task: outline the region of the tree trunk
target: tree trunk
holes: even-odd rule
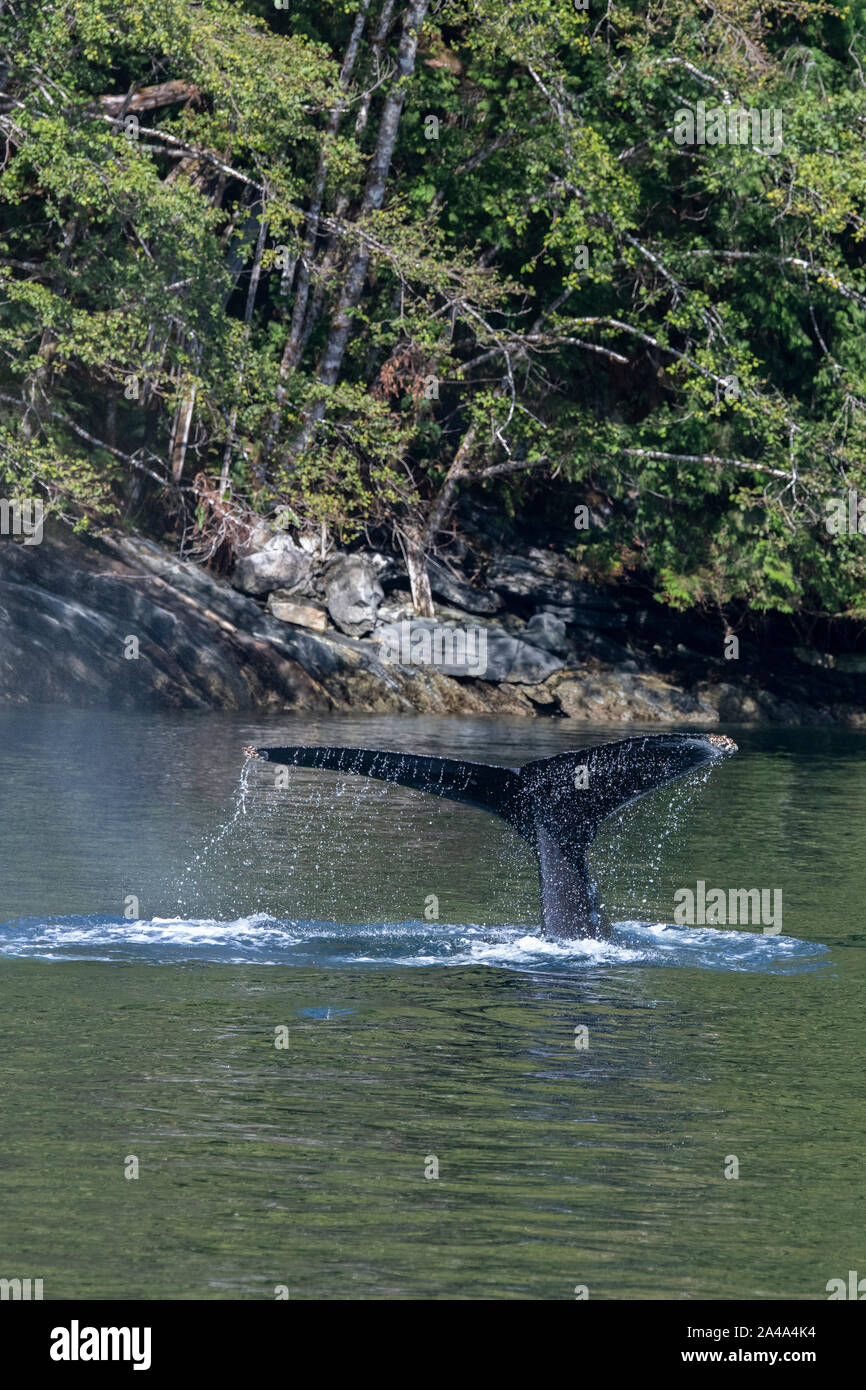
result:
[[[413,606],[418,616],[430,618],[434,617],[434,610],[428,570],[428,555],[420,529],[412,527],[404,532],[404,551],[411,590]]]
[[[56,336],[51,328],[46,327],[42,332],[38,354],[40,364],[25,383],[23,393],[28,401],[21,426],[24,439],[29,440],[37,435],[39,428],[39,402],[44,393],[44,388],[51,376],[51,360],[56,343]],[[68,265],[77,231],[78,220],[74,216],[65,227],[64,239],[59,258],[60,265],[65,269]],[[52,287],[57,296],[66,294],[59,276],[53,276]]]
[[[370,163],[359,219],[382,207],[401,116],[407,93],[407,84],[414,71],[418,43],[430,0],[411,0],[405,16],[397,59],[397,71],[383,109],[375,150]],[[354,311],[360,300],[367,274],[371,254],[368,244],[362,241],[349,262],[339,303],[332,320],[330,333],[320,361],[317,378],[320,385],[333,386],[338,380],[353,321]],[[315,404],[292,443],[290,454],[296,455],[309,445],[318,422],[324,417],[326,402],[323,398]]]
[[[244,345],[248,344],[250,338],[252,319],[261,271],[261,264],[267,236],[266,204],[262,199],[259,229],[244,315]],[[220,483],[220,495],[224,494],[228,485],[231,460],[235,442],[238,409],[236,405],[232,410],[229,423],[228,437],[225,444]],[[257,469],[256,482],[261,486],[265,480]]]
[[[114,95],[114,94],[101,95],[97,100],[105,113],[113,117],[124,116],[128,113],[145,112],[195,99],[200,95],[198,87],[193,83],[185,80],[175,79],[157,85],[141,88],[138,92]]]
[[[281,381],[298,367],[302,350],[303,328],[307,312],[310,282],[310,267],[315,253],[315,239],[318,233],[324,197],[328,168],[327,157],[328,141],[335,137],[346,106],[341,100],[332,110],[329,119],[326,138],[321,151],[305,228],[305,248],[298,271],[298,281],[289,337],[284,352],[280,368]],[[362,0],[343,62],[339,79],[343,90],[347,89],[357,57],[370,0]]]
[[[117,389],[112,385],[106,385],[106,402],[105,435],[107,443],[113,448],[117,448],[117,429],[118,395]]]
[[[193,385],[188,394],[182,398],[176,413],[171,442],[171,469],[173,482],[179,482],[183,473],[191,425],[194,413],[197,389]]]
[[[337,238],[333,233],[327,241],[325,250],[322,255],[312,300],[307,309],[295,357],[295,366],[302,360],[314,328],[319,319],[325,299],[337,262]],[[371,45],[369,65],[372,73],[378,73],[381,67],[383,49],[392,22],[395,0],[385,0]],[[373,91],[369,88],[362,97],[355,123],[355,138],[360,137],[366,128]],[[345,216],[350,200],[347,194],[340,193],[334,213],[334,223],[340,223]]]
[[[476,439],[478,427],[474,423],[467,430],[457,450],[440,489],[432,505],[423,535],[423,543],[425,550],[434,544],[438,532],[442,528],[453,503],[460,480],[467,472],[466,465]]]
[[[467,430],[457,450],[439,492],[433,500],[425,523],[408,527],[404,530],[404,548],[414,608],[419,617],[434,617],[428,565],[430,551],[452,507],[460,480],[469,474],[466,465],[477,435],[477,425],[473,424]]]
[[[285,381],[297,368],[303,356],[309,332],[304,333],[304,325],[309,317],[308,308],[310,281],[310,267],[315,251],[315,239],[319,229],[327,175],[327,140],[321,152],[305,227],[305,251],[299,255],[298,278],[289,332],[282,354],[275,397],[275,409],[272,415],[262,457],[266,464],[279,424],[280,414],[287,395]],[[340,82],[344,89],[348,87],[357,58],[371,0],[362,0],[340,71]],[[331,111],[326,138],[332,138],[336,135],[341,118],[346,108],[342,101]]]

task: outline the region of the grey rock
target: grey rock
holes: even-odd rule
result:
[[[477,587],[457,578],[439,561],[430,559],[428,566],[431,589],[434,594],[459,608],[471,613],[483,615],[496,613],[503,608],[503,599],[488,589]]]
[[[569,626],[591,632],[613,632],[625,628],[629,621],[626,613],[617,608],[616,603],[586,586],[579,589],[575,595],[575,602],[569,605],[544,604],[540,611],[547,612],[562,619]]]
[[[262,519],[260,519],[247,529],[245,538],[238,548],[238,555],[245,556],[265,550],[294,550],[301,548],[306,554],[317,554],[320,542],[317,538],[301,537],[297,544],[288,532]]]
[[[384,585],[408,588],[408,577],[406,568],[402,558],[392,554],[378,551],[365,551],[364,554],[372,566],[380,582]]]
[[[86,541],[68,537],[35,547],[8,544],[0,548],[0,703],[59,703],[112,706],[123,709],[278,709],[323,707],[328,702],[302,666],[252,638],[236,617],[246,617],[245,605],[260,615],[259,607],[200,571],[197,584],[188,567],[150,543],[128,544],[129,538]],[[132,637],[135,641],[131,659],[126,659]]]
[[[552,611],[569,625],[601,631],[608,631],[627,626],[627,617],[613,599],[597,588],[571,577],[571,566],[561,557],[532,549],[527,555],[500,554],[489,569],[487,578],[490,588],[512,600],[528,602],[541,611]]]
[[[564,605],[572,605],[575,597],[575,582],[566,577],[562,570],[540,560],[534,561],[519,555],[501,554],[491,565],[487,574],[487,583],[492,590],[512,598],[531,600],[537,607],[545,602]]]
[[[360,637],[372,630],[376,622],[378,608],[384,597],[384,591],[371,561],[362,554],[340,555],[329,566],[325,575],[325,592],[328,611],[333,621],[341,631],[352,637]]]
[[[615,640],[610,633],[591,628],[577,627],[573,634],[573,648],[582,661],[592,658],[603,663],[623,670],[625,663],[634,662],[634,653],[621,643]],[[645,669],[649,669],[649,663],[644,662]]]
[[[398,623],[407,619],[411,619],[415,616],[410,593],[400,590],[394,590],[389,593],[377,611],[377,625]]]
[[[433,557],[428,560],[428,572],[432,594],[468,613],[487,615],[501,611],[503,604],[502,598],[487,588],[476,586],[456,576],[440,561]],[[401,558],[379,552],[366,552],[381,583],[389,587],[408,588],[409,583],[406,568]]]
[[[433,668],[445,675],[472,678],[495,682],[534,684],[563,668],[564,663],[551,653],[512,636],[500,628],[471,624],[438,623],[429,619],[413,618],[402,622],[379,625],[374,635],[382,662]]]
[[[253,599],[238,592],[225,581],[218,579],[196,564],[178,559],[155,542],[139,536],[121,536],[114,539],[113,546],[126,560],[142,566],[168,585],[193,599],[203,607],[241,628],[247,628],[258,619],[260,612],[259,606]]]
[[[270,593],[267,604],[268,612],[277,620],[323,633],[328,627],[328,616],[324,609],[317,605],[297,602],[284,590],[275,590]]]
[[[253,637],[268,644],[298,663],[303,670],[319,681],[327,681],[344,673],[347,665],[345,654],[332,638],[332,634],[317,634],[309,630],[283,623],[267,614],[260,614],[259,622],[251,633]]]
[[[233,585],[242,592],[252,595],[260,596],[278,589],[294,591],[304,584],[310,573],[312,566],[311,557],[294,545],[288,536],[280,536],[272,543],[259,550],[244,556],[237,563],[232,578]]]
[[[539,612],[530,619],[524,631],[524,640],[534,646],[561,656],[567,655],[569,648],[565,623],[561,618],[546,612]]]
[[[716,722],[720,716],[714,706],[699,695],[679,689],[654,676],[639,676],[630,674],[569,671],[552,683],[561,714],[569,718],[596,723],[650,723],[675,724],[686,720],[701,724]]]
[[[805,664],[825,670],[834,670],[843,674],[854,675],[861,675],[866,674],[866,654],[858,653],[836,654],[820,652],[812,648],[794,647],[793,653],[797,660]]]
[[[248,530],[239,550],[239,554],[246,555],[255,553],[269,546],[279,549],[279,545],[273,545],[276,538],[286,534],[278,531],[263,519],[257,522]]]
[[[490,629],[488,635],[488,666],[485,679],[489,680],[533,684],[562,669],[565,664],[558,656],[510,635],[499,629]]]

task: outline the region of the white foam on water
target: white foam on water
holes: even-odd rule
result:
[[[826,946],[747,930],[721,930],[629,921],[616,924],[609,939],[558,940],[542,937],[528,925],[490,926],[412,922],[361,924],[284,921],[260,912],[226,921],[178,917],[131,920],[100,916],[17,920],[0,925],[0,955],[58,960],[78,959],[151,963],[194,961],[241,965],[245,963],[329,968],[452,965],[570,973],[593,968],[627,966],[682,966],[705,969],[786,973],[826,967]]]

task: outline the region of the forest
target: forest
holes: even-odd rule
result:
[[[91,531],[133,527],[224,573],[261,519],[297,538],[389,547],[404,557],[416,612],[432,614],[428,561],[460,544],[460,509],[471,502],[567,551],[582,579],[636,579],[674,608],[863,619],[866,607],[859,496],[866,498],[866,71],[866,4],[800,0],[257,0],[0,0],[0,495],[40,499],[58,524]]]

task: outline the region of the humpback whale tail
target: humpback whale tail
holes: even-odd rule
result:
[[[648,793],[736,751],[736,744],[724,735],[689,735],[669,733],[625,739],[575,750],[514,767],[500,767],[456,759],[336,746],[302,746],[247,748],[248,755],[277,763],[363,775],[469,804],[502,817],[535,848],[539,864],[544,932],[561,937],[602,937],[609,932],[586,861],[587,850],[604,819]]]

